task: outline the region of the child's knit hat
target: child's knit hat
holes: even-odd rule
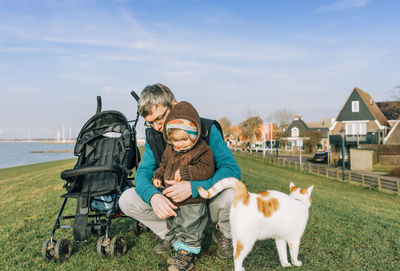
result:
[[[168,129],[174,128],[183,130],[187,132],[192,142],[195,142],[198,136],[198,128],[195,123],[189,120],[185,119],[176,119],[168,122],[166,126],[166,131],[168,131]]]

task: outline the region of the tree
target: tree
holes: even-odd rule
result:
[[[254,137],[260,136],[261,130],[260,132],[259,126],[263,124],[263,122],[261,118],[257,116],[252,116],[254,117],[250,117],[246,120],[240,123],[240,126],[242,130],[242,134],[245,138],[249,139],[250,143],[250,150],[252,150],[251,144],[253,143],[254,139]]]
[[[313,153],[317,151],[317,147],[320,143],[321,142],[322,134],[320,131],[314,131],[312,132],[308,132],[300,136],[308,137],[308,140],[305,141],[309,144],[310,149],[308,150]]]
[[[392,90],[391,89],[390,96],[393,98],[400,101],[400,84],[396,85]]]
[[[218,121],[222,128],[223,132],[224,139],[225,138],[228,136],[230,136],[231,132],[231,122],[227,117],[223,117],[218,120]]]
[[[274,122],[280,127],[281,127],[289,125],[292,121],[294,117],[295,113],[285,108],[281,109],[280,109],[273,112],[265,119],[268,121]]]

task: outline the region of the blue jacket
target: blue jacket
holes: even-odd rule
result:
[[[201,181],[195,181],[191,182],[192,197],[195,198],[199,197],[198,191],[198,187],[203,187],[204,189],[208,189],[217,182],[222,179],[228,177],[234,177],[240,180],[241,174],[240,169],[233,157],[232,153],[227,146],[218,129],[213,125],[210,132],[209,145],[212,150],[216,170],[214,174],[210,179]],[[154,173],[157,169],[156,161],[149,145],[146,140],[144,153],[140,164],[136,172],[135,181],[136,191],[141,198],[148,204],[150,205],[150,200],[153,195],[157,193],[161,193],[152,183],[152,178]]]

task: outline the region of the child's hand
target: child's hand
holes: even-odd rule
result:
[[[160,188],[162,183],[160,179],[155,179],[153,180],[153,184],[156,188]]]
[[[178,169],[175,173],[174,179],[176,182],[180,182],[181,180],[180,170]]]

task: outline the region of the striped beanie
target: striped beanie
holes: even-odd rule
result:
[[[172,128],[179,129],[183,130],[188,133],[190,138],[192,142],[195,142],[198,136],[198,128],[195,123],[189,120],[185,119],[175,119],[170,121],[169,121],[166,126],[166,132],[167,130]]]

